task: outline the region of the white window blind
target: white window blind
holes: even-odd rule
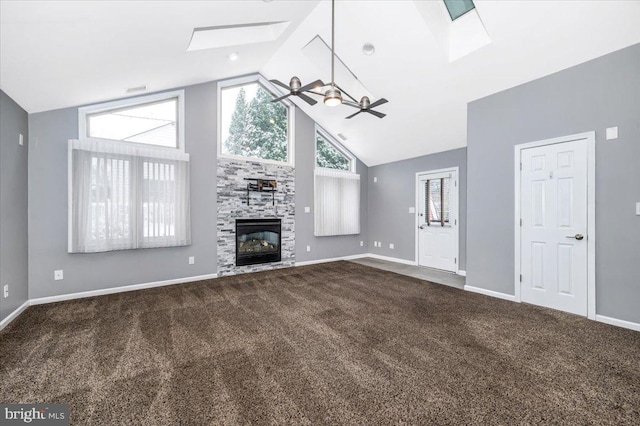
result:
[[[336,170],[317,168],[314,174],[314,236],[347,235],[360,233],[360,178],[358,174]]]
[[[190,228],[189,155],[180,151],[142,147],[137,145],[85,139],[69,141],[69,187],[70,191],[69,210],[69,252],[76,253],[99,252],[116,250],[190,245],[191,241]]]

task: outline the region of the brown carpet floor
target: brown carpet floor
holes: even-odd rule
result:
[[[640,424],[640,333],[541,308],[499,300],[348,262],[336,262],[31,307],[0,334],[0,402],[69,403],[73,424],[457,424]]]

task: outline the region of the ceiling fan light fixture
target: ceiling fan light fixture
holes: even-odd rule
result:
[[[359,114],[365,112],[380,118],[386,117],[386,114],[371,109],[388,102],[386,99],[382,98],[372,104],[367,96],[363,96],[359,102],[353,97],[345,91],[346,101],[343,98],[343,94],[335,82],[335,0],[331,0],[331,82],[327,85],[320,80],[318,80],[303,86],[299,78],[295,76],[291,78],[289,86],[276,79],[270,80],[273,83],[282,88],[287,89],[288,93],[274,99],[270,102],[278,102],[291,96],[295,96],[300,98],[310,105],[314,106],[317,102],[305,94],[305,92],[319,96],[324,96],[323,102],[325,106],[332,107],[343,105],[358,108],[359,111],[345,118],[350,119]],[[363,53],[370,55],[375,51],[375,47],[370,43],[366,43],[363,47]],[[328,85],[328,89],[323,94],[320,89]]]
[[[341,105],[343,103],[343,99],[340,90],[335,87],[331,87],[325,92],[324,103],[325,105],[330,107],[337,106]]]

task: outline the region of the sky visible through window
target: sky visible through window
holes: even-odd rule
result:
[[[95,114],[87,116],[88,136],[98,138],[133,142],[177,148],[177,133],[176,129],[177,113],[177,97],[165,101],[157,102]]]
[[[447,9],[452,20],[455,20],[475,8],[475,6],[472,0],[443,0]]]

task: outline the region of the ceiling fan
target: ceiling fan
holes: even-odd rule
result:
[[[360,102],[358,104],[346,101],[345,105],[351,106],[359,109],[359,111],[345,118],[350,119],[359,114],[363,112],[366,112],[380,118],[383,118],[387,115],[371,109],[383,104],[389,102],[384,98],[382,98],[373,103],[372,104],[367,96],[363,96]]]
[[[317,89],[323,87],[325,84],[321,80],[317,80],[309,84],[302,86],[299,78],[295,76],[291,78],[289,85],[287,85],[280,81],[275,79],[269,81],[285,89],[289,90],[289,93],[273,100],[270,102],[277,102],[290,96],[297,96],[299,97],[310,105],[314,105],[318,102],[303,93],[309,91],[312,89]]]
[[[357,112],[347,117],[348,120],[362,112],[366,112],[380,118],[384,117],[387,115],[371,109],[388,102],[386,99],[382,98],[372,104],[367,96],[363,96],[359,102],[336,84],[334,76],[335,74],[335,0],[332,0],[331,35],[331,81],[328,85],[324,84],[321,80],[317,80],[305,86],[301,86],[300,80],[296,77],[292,77],[289,86],[277,80],[270,80],[275,84],[287,89],[290,93],[274,100],[272,102],[278,101],[292,95],[297,96],[304,100],[311,105],[315,105],[317,102],[308,96],[303,93],[305,92],[324,97],[324,104],[331,107],[344,104],[350,106],[361,109]],[[311,89],[318,90],[325,86],[329,86],[327,90],[323,93]],[[350,100],[343,100],[343,92]]]

